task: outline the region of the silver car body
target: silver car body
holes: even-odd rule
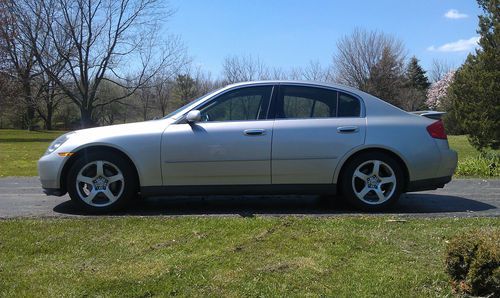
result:
[[[291,81],[262,81],[234,84],[207,95],[175,112],[171,117],[157,120],[79,130],[75,132],[55,151],[40,158],[38,166],[42,186],[48,194],[61,195],[65,193],[65,176],[74,156],[84,153],[86,149],[113,148],[117,154],[124,154],[136,168],[142,192],[146,194],[165,193],[230,192],[234,191],[257,192],[285,192],[289,193],[334,191],[343,165],[354,154],[363,150],[383,150],[396,156],[404,165],[406,180],[406,191],[440,188],[451,179],[457,163],[457,154],[449,149],[447,140],[432,138],[425,128],[436,120],[405,112],[377,98],[359,90],[340,85]],[[338,90],[356,97],[361,101],[360,117],[293,119],[268,119],[248,121],[202,122],[191,124],[183,120],[187,113],[229,91],[239,88],[262,85],[297,85]],[[60,152],[71,152],[73,156],[59,156]]]

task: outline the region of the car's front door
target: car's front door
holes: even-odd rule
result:
[[[297,85],[282,85],[274,105],[276,121],[273,130],[272,153],[272,184],[327,184],[332,183],[334,172],[340,158],[353,148],[363,144],[365,136],[365,118],[360,117],[361,109],[361,103],[358,98],[339,91],[321,88]]]
[[[195,123],[180,123],[171,125],[166,129],[162,138],[162,172],[164,185],[220,185],[267,184],[271,183],[270,163],[273,120],[267,120],[269,105],[273,90],[273,85],[254,86],[242,87],[225,92],[197,109],[201,111],[202,121]]]

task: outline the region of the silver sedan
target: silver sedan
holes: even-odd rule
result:
[[[161,119],[143,122],[79,130],[65,134],[54,141],[37,163],[42,186],[47,195],[60,195],[68,193],[73,201],[83,208],[92,211],[105,211],[120,208],[137,197],[179,194],[311,194],[332,195],[338,193],[356,207],[370,211],[377,211],[394,204],[403,192],[435,189],[442,187],[450,181],[457,164],[457,153],[450,150],[442,121],[408,113],[362,91],[339,85],[289,81],[264,81],[234,84],[207,94]]]

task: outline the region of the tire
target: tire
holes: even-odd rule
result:
[[[67,189],[71,200],[84,210],[94,213],[99,213],[113,211],[124,208],[138,193],[138,183],[133,166],[125,159],[115,153],[109,152],[92,152],[87,154],[83,154],[77,159],[68,172]]]
[[[375,212],[384,210],[396,203],[400,196],[403,188],[404,178],[401,164],[389,155],[381,152],[366,152],[354,157],[346,166],[341,175],[341,190],[343,195],[347,202],[355,207],[364,211]]]

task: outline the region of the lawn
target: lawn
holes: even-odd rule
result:
[[[476,150],[469,142],[466,135],[454,135],[452,136],[448,136],[448,140],[450,147],[456,151],[457,151],[458,155],[459,155],[459,159],[465,159],[465,158],[479,155],[479,151]]]
[[[0,220],[0,296],[90,296],[139,297],[178,295],[183,296],[302,296],[310,294],[314,296],[372,296],[393,297],[446,296],[451,295],[448,278],[444,271],[444,250],[449,237],[477,228],[500,229],[500,223],[497,218],[439,219],[408,219],[404,221],[394,221],[384,217],[296,218],[181,217],[167,218],[123,217],[79,219],[26,219]]]
[[[454,176],[463,177],[489,177],[500,178],[500,150],[487,150],[486,155],[482,155],[471,145],[467,139],[467,136],[462,135],[458,136],[448,136],[449,145],[458,153],[459,162]]]
[[[32,132],[21,130],[12,130],[0,129],[0,177],[11,176],[37,176],[37,161],[43,154],[51,142],[60,135],[65,133],[60,131],[50,131]]]
[[[0,132],[0,177],[13,176],[37,176],[36,162],[44,152],[52,140],[65,132],[53,131],[31,132],[19,130],[8,130],[2,129]],[[491,160],[481,158],[479,152],[470,145],[466,136],[448,136],[450,147],[457,151],[459,156],[459,165],[457,171],[456,176],[461,177],[484,177],[493,176],[497,178],[500,176],[500,166],[493,171],[488,171]],[[496,151],[496,155],[500,155],[500,151]]]

